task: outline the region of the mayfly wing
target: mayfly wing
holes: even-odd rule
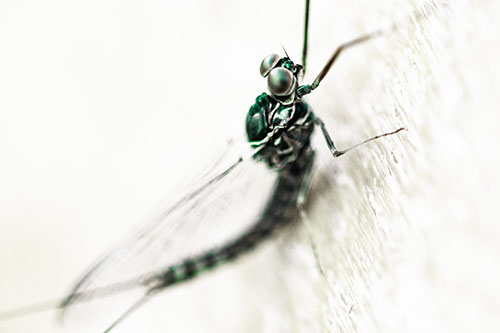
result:
[[[242,160],[232,157],[222,158],[210,172],[204,171],[203,181],[198,181],[198,187],[194,187],[180,195],[172,196],[173,200],[154,218],[129,237],[115,246],[95,263],[91,267],[75,285],[66,299],[61,305],[61,318],[64,324],[73,323],[85,326],[98,320],[100,328],[105,328],[152,288],[143,283],[184,260],[220,246],[235,238],[252,226],[258,219],[259,215],[272,192],[275,176],[263,163],[257,163],[248,157]]]

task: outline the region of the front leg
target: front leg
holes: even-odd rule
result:
[[[338,150],[335,145],[328,132],[322,120],[316,117],[314,121],[316,125],[320,126],[321,130],[326,141],[329,149],[334,157],[338,157],[359,146],[382,137],[395,134],[403,130],[407,129],[403,127],[391,132],[381,134],[365,140],[355,145],[343,150]]]
[[[259,141],[250,141],[249,143],[251,147],[255,149],[262,148],[269,143],[273,141],[278,137],[281,135],[283,130],[286,130],[286,125],[281,126],[280,124],[279,126],[275,126],[269,133],[268,132],[265,138]]]

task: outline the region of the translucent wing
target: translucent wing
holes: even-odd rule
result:
[[[112,322],[147,292],[147,288],[140,285],[144,278],[158,273],[188,257],[200,254],[215,247],[220,246],[239,235],[256,222],[273,188],[274,174],[262,163],[256,163],[250,158],[243,160],[233,157],[226,157],[214,168],[203,176],[204,181],[199,181],[197,186],[179,195],[172,196],[172,203],[166,205],[160,214],[97,261],[75,286],[70,295],[62,305],[62,317],[63,321],[93,323],[98,319],[105,326]]]

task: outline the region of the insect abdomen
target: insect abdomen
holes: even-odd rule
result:
[[[155,288],[164,288],[193,278],[202,273],[210,270],[222,264],[235,259],[252,249],[274,233],[277,228],[293,220],[297,211],[297,199],[302,188],[303,183],[313,163],[314,157],[313,151],[310,148],[303,151],[303,156],[295,162],[280,170],[272,197],[256,223],[248,230],[240,236],[225,245],[206,252],[200,255],[189,258],[176,265],[171,266],[163,273],[157,277],[160,281],[156,280],[158,284]]]

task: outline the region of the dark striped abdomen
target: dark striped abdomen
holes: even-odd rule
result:
[[[177,265],[170,266],[165,272],[158,276],[159,280],[156,280],[154,289],[162,289],[168,286],[182,282],[190,279],[221,264],[235,259],[260,243],[265,239],[273,234],[277,228],[290,222],[297,214],[297,199],[314,161],[314,153],[310,147],[307,147],[294,162],[290,163],[279,171],[272,196],[258,220],[252,227],[240,236],[224,245],[206,252],[200,255],[186,259]]]

